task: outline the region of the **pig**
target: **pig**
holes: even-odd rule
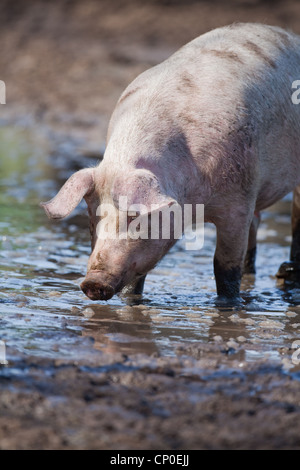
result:
[[[92,300],[108,300],[115,294],[125,290],[131,294],[142,294],[146,276],[177,241],[172,235],[167,239],[99,238],[97,228],[102,221],[99,209],[104,204],[112,204],[119,224],[134,220],[126,209],[133,204],[143,204],[145,216],[151,216],[153,204],[160,211],[175,204],[180,206],[204,204],[205,221],[216,225],[216,246],[213,264],[218,298],[239,299],[242,273],[255,273],[256,237],[261,211],[294,190],[292,214],[292,242],[290,260],[282,265],[278,275],[287,279],[290,273],[297,273],[300,261],[300,107],[292,101],[293,83],[300,78],[300,37],[278,27],[253,23],[235,23],[206,33],[188,43],[163,62],[140,74],[125,90],[119,98],[108,127],[106,148],[103,159],[97,167],[81,169],[72,175],[53,199],[41,204],[50,218],[60,219],[69,215],[84,197],[88,207],[92,249],[85,278],[81,285],[82,291]],[[127,207],[119,207],[120,196],[126,196]]]

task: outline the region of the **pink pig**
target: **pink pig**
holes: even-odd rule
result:
[[[96,168],[83,169],[72,175],[53,199],[42,205],[49,217],[58,219],[68,216],[84,197],[89,211],[92,249],[86,277],[80,287],[91,300],[107,300],[125,288],[130,293],[142,293],[146,275],[168,251],[177,240],[172,235],[167,239],[100,238],[97,234],[100,219],[99,208],[105,203],[113,206],[118,224],[128,224],[132,219],[126,210],[119,208],[119,196],[126,196],[128,205],[141,204],[146,207],[145,216],[150,215],[154,203],[159,210],[176,204],[183,208],[185,204],[205,204],[205,221],[214,223],[217,230],[217,240],[214,261],[214,270],[218,296],[228,298],[239,297],[240,283],[243,272],[255,273],[256,234],[259,222],[259,212],[294,189],[292,225],[293,237],[290,263],[284,263],[280,271],[280,276],[287,277],[290,272],[296,272],[300,258],[300,108],[292,99],[294,81],[300,78],[300,37],[276,27],[246,23],[219,28],[203,35],[184,46],[167,60],[143,73],[134,80],[121,95],[110,121],[104,158]]]

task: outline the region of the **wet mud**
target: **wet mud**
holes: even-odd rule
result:
[[[107,302],[91,302],[80,290],[90,250],[87,213],[83,202],[69,219],[59,222],[48,221],[37,203],[51,197],[72,172],[100,161],[105,147],[105,134],[110,113],[122,90],[137,74],[165,58],[188,40],[216,26],[234,21],[262,21],[300,30],[300,10],[297,2],[262,2],[258,1],[198,2],[134,2],[44,2],[36,0],[27,2],[1,2],[1,40],[4,47],[0,57],[1,75],[7,86],[7,103],[0,108],[0,449],[172,449],[300,449],[300,285],[287,285],[275,275],[281,263],[288,260],[291,237],[290,221],[291,195],[264,212],[258,235],[257,274],[243,276],[241,303],[233,306],[219,304],[216,299],[212,260],[215,246],[215,228],[208,224],[205,228],[205,241],[202,250],[186,251],[181,240],[147,277],[143,296],[114,297]]]

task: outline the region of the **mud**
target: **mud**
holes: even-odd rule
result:
[[[264,213],[259,235],[257,275],[243,277],[241,304],[231,307],[217,304],[212,269],[215,234],[212,226],[206,228],[204,248],[198,252],[185,252],[180,242],[147,278],[144,297],[114,298],[106,303],[91,303],[79,290],[89,252],[89,237],[84,204],[74,216],[59,224],[48,222],[38,206],[38,201],[50,198],[73,170],[95,164],[102,156],[109,116],[121,92],[138,73],[166,58],[185,42],[214,27],[236,21],[260,21],[291,28],[300,34],[300,5],[295,1],[262,2],[253,0],[217,2],[197,1],[67,1],[31,0],[27,2],[3,0],[0,5],[1,29],[0,79],[5,81],[7,90],[6,105],[0,105],[0,279],[0,449],[166,449],[300,449],[300,385],[300,289],[296,286],[285,287],[274,277],[280,263],[288,259],[290,239],[290,196]]]
[[[17,362],[5,370],[1,378],[1,448],[14,449],[137,449],[141,450],[150,449],[295,449],[299,448],[299,373],[292,376],[285,374],[280,367],[272,365],[269,361],[247,365],[238,359],[243,348],[234,349],[223,344],[213,345],[198,344],[179,349],[177,358],[99,354],[94,364],[78,363],[27,358]],[[230,354],[236,358],[228,360]]]

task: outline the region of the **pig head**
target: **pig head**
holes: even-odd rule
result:
[[[84,198],[87,204],[90,222],[91,244],[92,251],[88,263],[87,275],[81,285],[82,291],[92,300],[108,300],[115,294],[123,290],[129,293],[138,294],[142,293],[146,275],[166,253],[175,242],[170,230],[170,239],[161,239],[161,234],[153,240],[148,229],[152,210],[159,211],[178,203],[175,199],[164,193],[156,176],[149,170],[131,168],[130,170],[113,174],[103,169],[101,163],[98,167],[80,170],[71,176],[52,200],[41,204],[49,218],[56,219],[61,219],[69,215]],[[141,228],[141,222],[136,233],[130,235],[128,230],[137,218],[143,221],[143,235],[136,236]]]

